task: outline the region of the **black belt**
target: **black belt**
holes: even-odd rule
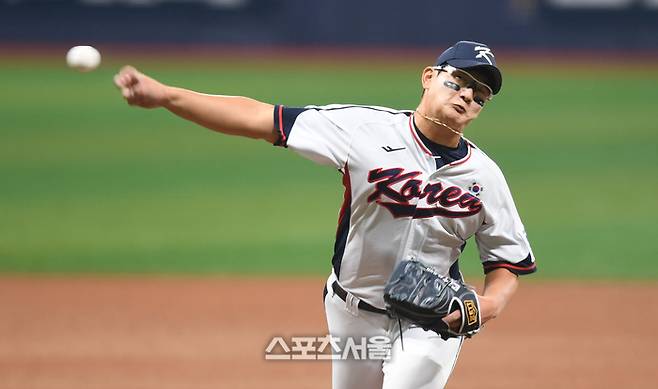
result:
[[[382,314],[387,314],[387,311],[383,309],[380,309],[371,305],[364,301],[359,300],[358,307],[359,309],[375,313]],[[347,299],[348,292],[343,289],[336,280],[332,284],[332,288],[335,294],[336,294],[344,301],[348,300]],[[328,291],[325,284],[324,293],[325,297]]]

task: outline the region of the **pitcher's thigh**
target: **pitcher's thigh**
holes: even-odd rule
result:
[[[384,315],[380,315],[373,313],[360,311],[356,315],[346,310],[344,301],[340,297],[330,292],[325,299],[325,307],[330,336],[341,338],[339,344],[343,351],[347,338],[351,337],[356,344],[362,344],[362,338],[370,338],[374,336],[387,336],[386,329],[388,318]],[[382,366],[382,360],[376,360],[347,358],[332,361],[332,389],[381,389],[383,377]]]
[[[420,328],[409,328],[404,331],[401,340],[398,336],[393,344],[390,360],[385,362],[383,367],[384,375],[383,389],[439,389],[445,386],[457,360],[462,342],[462,338],[452,338],[446,341],[433,332],[424,330]]]

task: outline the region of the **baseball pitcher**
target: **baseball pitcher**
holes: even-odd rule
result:
[[[332,366],[333,389],[411,389],[444,387],[455,365],[463,340],[478,333],[482,325],[499,315],[517,288],[518,276],[535,272],[535,261],[524,228],[501,170],[480,148],[463,136],[463,132],[501,89],[502,77],[493,52],[486,44],[461,40],[443,52],[434,64],[423,69],[420,80],[423,92],[416,110],[398,110],[376,106],[338,105],[295,107],[268,104],[244,97],[203,94],[162,84],[131,67],[124,67],[113,79],[128,104],[148,108],[163,107],[181,117],[218,132],[265,140],[274,145],[290,149],[320,164],[331,166],[341,172],[345,193],[339,217],[331,271],[324,289],[324,302],[330,334],[340,339],[382,336],[392,340],[390,358],[383,360],[336,360]],[[479,293],[463,283],[458,262],[467,240],[475,237],[485,275],[483,288]]]

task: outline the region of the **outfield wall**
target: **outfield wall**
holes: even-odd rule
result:
[[[64,1],[0,0],[0,43],[137,43],[259,45],[348,46],[417,47],[440,46],[462,39],[483,40],[492,45],[523,49],[557,48],[599,50],[658,50],[658,6],[649,0],[639,1],[611,0],[601,1],[606,7],[564,7],[578,2],[562,2],[555,0],[477,0],[460,3],[432,0],[362,0],[358,1],[344,0],[318,1],[297,0],[106,0]],[[597,1],[591,0],[583,3],[591,4]]]

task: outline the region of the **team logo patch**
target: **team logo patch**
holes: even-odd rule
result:
[[[485,188],[480,184],[476,182],[473,182],[468,188],[469,192],[474,195],[478,197],[483,190]]]
[[[478,312],[477,308],[473,300],[466,300],[465,299],[464,304],[466,308],[467,316],[467,323],[468,325],[472,325],[476,323],[477,322]]]

